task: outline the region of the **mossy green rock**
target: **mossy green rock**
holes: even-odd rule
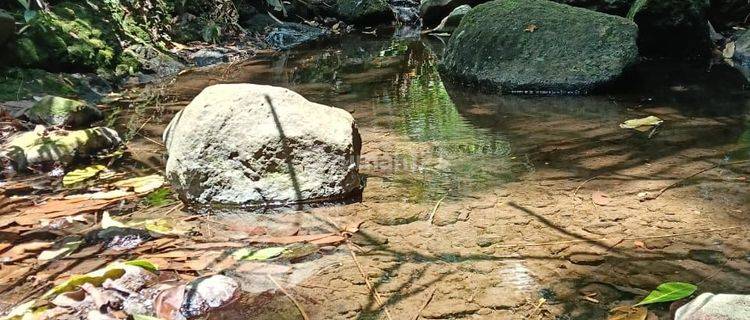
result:
[[[55,96],[45,96],[26,112],[26,116],[30,121],[40,124],[56,126],[66,126],[76,128],[87,126],[95,121],[101,120],[103,116],[100,110],[81,101],[73,100]]]
[[[375,24],[391,20],[395,17],[386,0],[336,0],[337,14],[343,20],[350,23],[371,24]]]
[[[712,45],[708,23],[707,13],[708,9],[708,0],[647,0],[639,10],[629,13],[634,19],[639,28],[638,43],[641,55],[655,57],[675,57],[682,58],[709,56]]]
[[[471,10],[471,6],[467,5],[463,5],[454,9],[448,16],[444,18],[441,22],[432,32],[441,33],[450,33],[454,31],[459,25],[464,16]]]
[[[26,132],[18,135],[0,148],[0,158],[9,159],[16,169],[21,170],[30,166],[45,163],[60,163],[65,165],[77,158],[90,156],[100,151],[116,147],[123,143],[116,131],[102,127],[96,127],[91,129],[72,131],[59,130],[44,134],[36,131]]]
[[[465,16],[449,41],[443,58],[439,65],[446,79],[478,86],[486,90],[500,92],[571,93],[585,93],[603,87],[619,77],[627,67],[636,62],[638,54],[636,43],[637,27],[633,22],[623,18],[543,0],[506,0],[486,3],[475,7]]]

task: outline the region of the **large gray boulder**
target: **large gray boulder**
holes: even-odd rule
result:
[[[344,198],[359,190],[358,162],[361,146],[361,139],[352,116],[344,110],[311,102],[295,92],[279,87],[248,84],[224,84],[207,87],[183,110],[174,117],[164,134],[168,155],[166,176],[183,200],[203,204],[220,204],[262,206],[284,205]]]
[[[750,295],[726,294],[703,293],[685,305],[676,310],[674,320],[741,320],[750,319]]]
[[[440,69],[448,80],[479,86],[486,90],[500,92],[511,92],[528,91],[538,93],[585,93],[602,87],[617,79],[627,67],[636,62],[638,54],[636,43],[637,27],[633,22],[623,18],[543,0],[504,0],[489,2],[475,7],[465,16],[449,41],[443,58],[440,63]]]

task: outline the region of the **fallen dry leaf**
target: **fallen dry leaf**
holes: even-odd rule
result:
[[[611,200],[609,196],[605,193],[600,191],[596,191],[592,193],[592,200],[594,204],[602,206],[606,206],[610,204]]]
[[[109,205],[114,203],[114,200],[97,200],[75,199],[51,199],[46,202],[37,206],[27,207],[21,210],[21,215],[15,218],[16,223],[23,226],[33,225],[39,223],[40,219],[51,219],[59,217],[70,216],[98,211],[103,209]]]
[[[619,306],[614,308],[610,310],[610,314],[607,320],[643,320],[647,318],[648,313],[646,308],[640,307],[623,306]]]

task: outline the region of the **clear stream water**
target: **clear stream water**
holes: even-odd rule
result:
[[[750,147],[750,95],[746,80],[740,72],[724,64],[646,62],[627,75],[617,93],[608,95],[588,96],[504,96],[483,94],[464,87],[442,83],[436,64],[444,45],[439,38],[431,37],[420,40],[380,38],[363,35],[346,37],[270,56],[261,56],[223,68],[199,70],[180,76],[167,92],[186,103],[208,84],[242,82],[276,85],[289,88],[316,102],[343,108],[353,113],[360,126],[401,134],[416,142],[429,142],[430,150],[400,152],[389,156],[389,160],[363,158],[364,171],[386,172],[387,178],[404,184],[411,201],[433,201],[444,196],[458,196],[521,178],[540,165],[548,165],[584,177],[597,173],[583,165],[573,152],[585,153],[596,145],[582,144],[570,151],[551,158],[545,155],[544,148],[554,148],[554,144],[589,139],[591,130],[607,131],[593,139],[606,140],[614,137],[620,122],[649,115],[644,109],[665,109],[666,118],[702,120],[688,125],[672,126],[669,119],[657,134],[671,137],[655,143],[641,135],[612,142],[622,152],[631,152],[626,163],[610,164],[604,169],[614,169],[646,160],[652,160],[690,148],[721,147],[728,159],[748,158]],[[664,146],[638,151],[644,146],[653,143]],[[152,136],[158,140],[160,132],[157,128]]]

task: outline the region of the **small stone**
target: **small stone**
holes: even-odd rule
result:
[[[720,265],[726,263],[727,259],[725,255],[722,252],[714,250],[698,249],[688,251],[690,259],[702,262],[706,264],[713,265]]]
[[[568,260],[573,263],[579,265],[598,266],[605,262],[605,257],[601,255],[585,253],[575,253],[568,256]]]
[[[477,237],[476,242],[477,246],[482,247],[488,247],[496,243],[499,243],[504,241],[502,237],[501,236],[487,235],[484,235]]]

